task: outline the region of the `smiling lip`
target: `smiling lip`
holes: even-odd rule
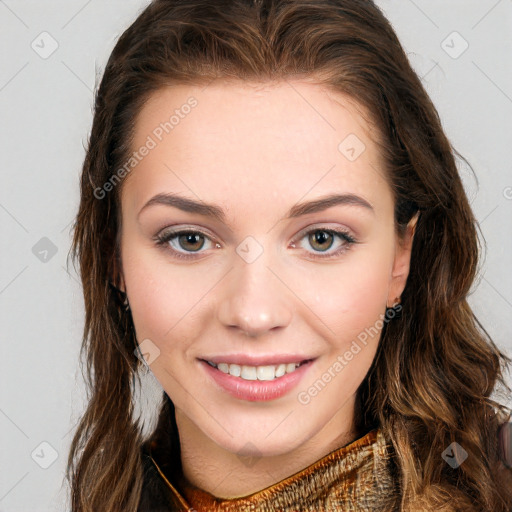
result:
[[[316,358],[298,354],[278,354],[263,355],[259,356],[240,353],[241,354],[230,354],[214,356],[207,356],[199,358],[200,360],[212,362],[216,364],[222,363],[252,366],[258,366],[275,365],[291,363],[299,363],[315,359]]]
[[[215,383],[220,390],[227,392],[236,398],[248,401],[268,401],[276,399],[283,396],[294,388],[309,370],[313,364],[313,360],[307,361],[290,373],[286,373],[282,376],[270,381],[248,380],[225,373],[214,367],[204,360],[199,359],[199,362],[207,374]]]

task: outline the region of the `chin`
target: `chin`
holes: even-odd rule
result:
[[[271,427],[263,429],[254,424],[249,427],[243,424],[241,425],[232,424],[228,430],[229,434],[223,430],[219,432],[220,436],[215,436],[212,440],[224,449],[240,456],[261,457],[266,457],[277,456],[291,452],[299,448],[309,437],[304,430],[304,423],[301,424],[300,432],[296,432],[290,429],[290,425],[282,419],[287,416],[279,415],[272,423]],[[293,420],[298,422],[297,417]]]

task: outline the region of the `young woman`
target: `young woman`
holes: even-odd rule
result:
[[[467,297],[476,274],[479,254],[477,227],[455,165],[456,152],[444,134],[439,117],[387,20],[371,0],[221,0],[154,0],[121,36],[109,59],[96,98],[94,119],[82,176],[80,204],[71,252],[80,265],[86,312],[83,348],[87,356],[89,404],[73,439],[68,464],[73,512],[156,511],[504,511],[512,510],[509,409],[490,398],[499,385],[510,393],[503,376],[510,359],[497,348],[469,307]],[[134,413],[134,387],[141,368],[149,368],[164,388],[157,428],[146,438]]]

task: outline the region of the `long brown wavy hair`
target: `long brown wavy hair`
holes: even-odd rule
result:
[[[71,486],[72,512],[137,511],[143,480],[140,446],[145,440],[139,419],[134,417],[134,382],[144,364],[133,354],[137,343],[130,312],[124,309],[117,291],[119,260],[120,184],[107,194],[104,185],[116,178],[115,173],[130,156],[134,123],[146,99],[155,91],[170,84],[204,85],[215,79],[269,81],[309,77],[331,89],[348,95],[366,108],[382,139],[378,142],[395,202],[395,230],[401,237],[410,218],[420,211],[413,244],[410,272],[402,297],[403,315],[385,324],[373,365],[358,391],[359,421],[363,431],[377,424],[390,440],[402,498],[402,510],[450,510],[508,512],[512,509],[512,471],[503,463],[498,439],[501,425],[510,418],[510,409],[490,398],[498,388],[512,396],[504,376],[512,361],[496,346],[466,301],[478,272],[482,245],[477,224],[459,176],[455,158],[460,156],[444,134],[438,114],[387,19],[372,0],[154,0],[116,41],[95,96],[94,117],[81,177],[81,194],[70,253],[79,264],[85,303],[85,322],[81,354],[86,354],[88,404],[71,443],[66,476]],[[469,455],[458,468],[451,468],[440,455],[455,440]],[[167,405],[164,393],[157,427],[176,437],[174,410]]]

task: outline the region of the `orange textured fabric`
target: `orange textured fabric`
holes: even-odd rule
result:
[[[218,498],[198,488],[186,480],[181,472],[171,483],[152,456],[153,464],[170,490],[170,510],[206,512],[329,512],[333,511],[360,512],[391,512],[398,511],[400,501],[385,438],[380,429],[376,428],[349,444],[333,451],[300,471],[264,489],[246,496],[229,499]]]

